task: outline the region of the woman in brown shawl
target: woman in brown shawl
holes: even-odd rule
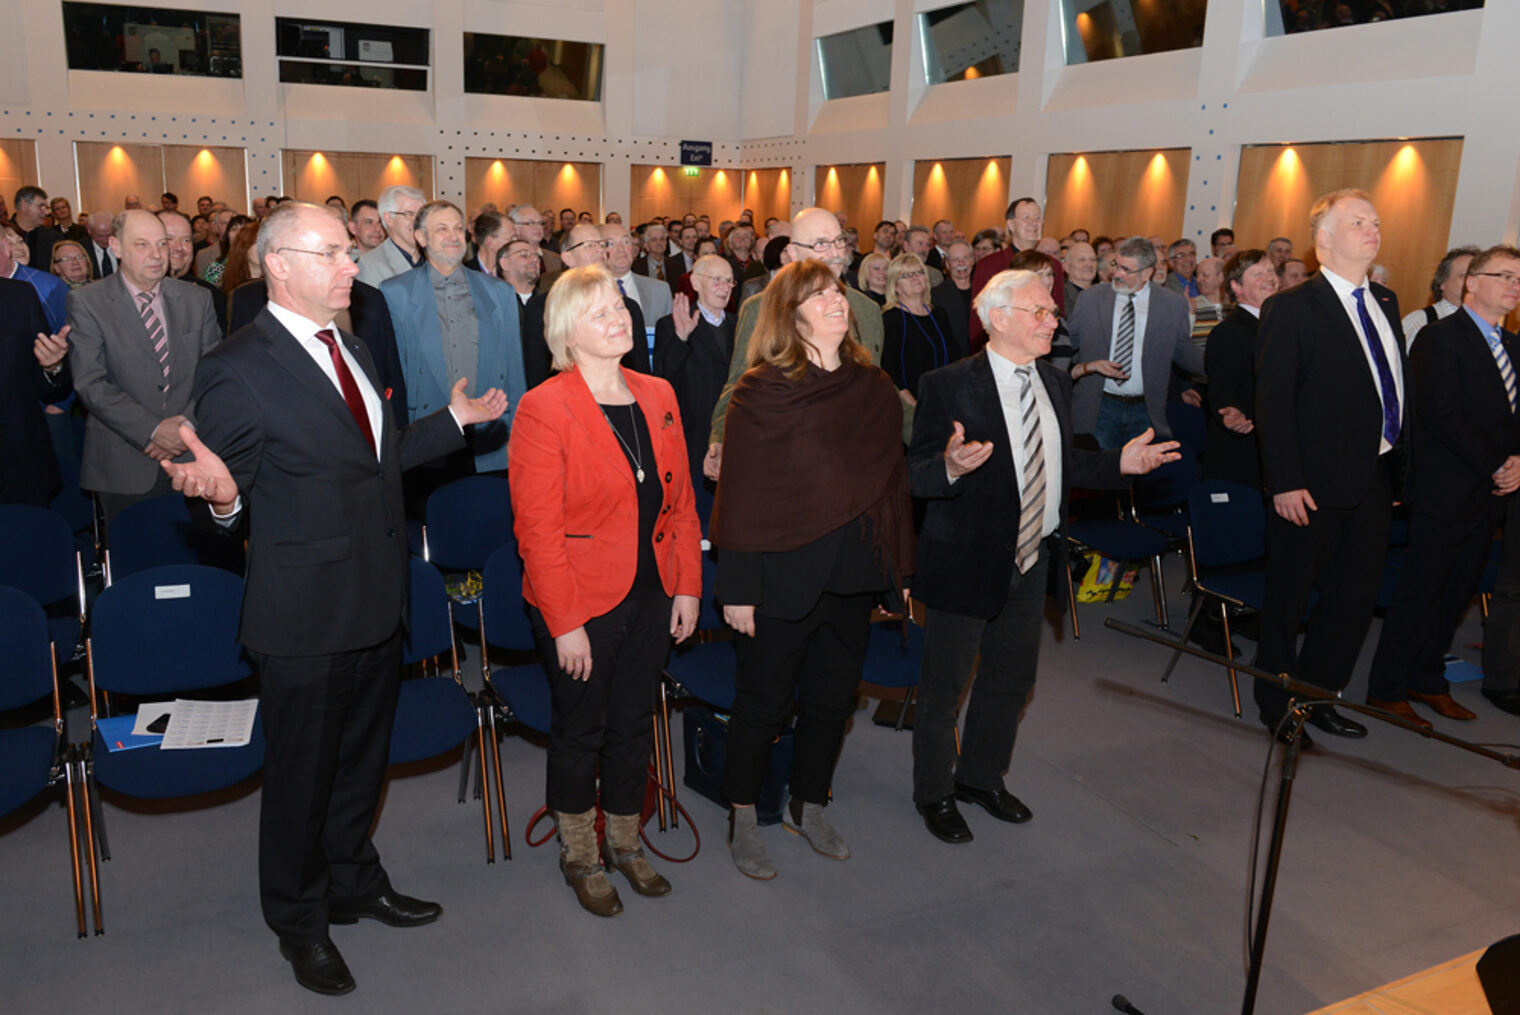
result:
[[[766,881],[777,874],[758,833],[754,806],[764,779],[770,748],[796,702],[798,710],[786,827],[826,856],[845,860],[850,852],[823,814],[847,719],[853,710],[867,645],[872,608],[885,594],[895,600],[903,588],[902,571],[914,562],[911,514],[901,437],[902,407],[893,383],[857,341],[844,289],[822,261],[788,264],[767,286],[748,352],[749,370],[741,377],[726,415],[726,440],[710,535],[718,553],[717,593],[727,622],[737,631],[737,681],[722,788],[731,805],[730,844],[736,865],[745,875]]]

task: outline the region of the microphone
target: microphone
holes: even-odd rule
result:
[[[1143,1015],[1145,1014],[1135,1007],[1122,995],[1116,994],[1112,999],[1112,1005],[1117,1011],[1131,1015]]]

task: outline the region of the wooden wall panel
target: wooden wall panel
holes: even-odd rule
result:
[[[1447,246],[1462,151],[1461,138],[1284,146],[1254,146],[1243,149],[1233,225],[1239,247],[1260,246],[1279,234],[1293,239],[1295,252],[1315,268],[1314,252],[1308,230],[1308,213],[1317,196],[1339,188],[1358,187],[1370,193],[1382,223],[1382,247],[1378,260],[1390,270],[1390,281],[1404,312],[1427,305],[1429,280]],[[1458,236],[1452,240],[1459,244],[1467,240]]]
[[[873,229],[882,220],[884,203],[884,163],[818,166],[815,173],[815,205],[836,212],[846,212],[848,223],[858,229],[861,249],[871,250]]]
[[[984,228],[1005,229],[1012,157],[917,161],[914,171],[912,223],[931,227],[938,219],[949,219],[968,239]]]
[[[12,205],[15,193],[23,186],[38,183],[36,142],[32,140],[8,140],[0,140],[0,192],[10,213],[14,212]],[[70,193],[56,194],[49,190],[49,197],[63,196],[69,199],[72,207],[76,202],[76,195]]]
[[[736,219],[742,208],[743,170],[700,168],[697,176],[687,176],[685,166],[632,165],[631,170],[631,208],[627,223],[632,227],[657,215],[680,217],[688,213],[708,216],[715,235],[722,220]]]
[[[590,212],[601,222],[602,167],[600,163],[478,158],[466,158],[466,186],[467,214],[473,214],[486,203],[493,203],[504,213],[513,205],[527,203],[540,208],[552,207],[557,217],[559,210],[567,207]]]
[[[173,192],[179,197],[181,210],[192,216],[196,213],[195,200],[202,195],[208,195],[236,209],[246,209],[248,204],[245,149],[241,148],[179,145],[165,145],[162,157],[165,182],[163,189]],[[155,193],[151,199],[144,195],[145,203],[156,202],[160,194]]]
[[[138,194],[145,207],[157,207],[164,188],[164,151],[161,145],[77,141],[75,145],[75,156],[78,169],[80,195],[76,218],[83,213],[105,211],[115,214],[123,209],[126,195]]]
[[[1061,237],[1080,227],[1097,236],[1162,235],[1168,242],[1181,236],[1191,154],[1189,149],[1154,150],[1051,155],[1049,159],[1044,231],[1046,236]]]
[[[754,224],[760,237],[764,238],[764,223],[767,218],[789,219],[791,215],[791,172],[785,168],[749,170],[745,173],[742,205],[754,213]]]
[[[299,200],[320,204],[333,195],[341,196],[348,205],[362,198],[375,199],[381,190],[393,185],[407,185],[419,188],[428,198],[433,196],[433,157],[423,155],[395,155],[349,152],[322,152],[302,150],[284,150],[281,155],[285,193]]]

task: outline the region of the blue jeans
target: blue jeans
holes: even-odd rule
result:
[[[1100,407],[1093,435],[1100,447],[1105,450],[1122,448],[1125,443],[1143,433],[1151,424],[1146,403],[1142,401],[1127,404],[1103,395],[1100,402]]]

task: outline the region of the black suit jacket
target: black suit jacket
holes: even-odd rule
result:
[[[523,308],[520,319],[525,381],[529,390],[548,379],[553,372],[552,356],[544,338],[544,313],[548,292],[552,286],[535,291]],[[636,300],[625,297],[624,302],[632,320],[633,346],[621,361],[622,367],[649,375],[652,371],[643,315]]]
[[[666,257],[664,262],[665,280],[671,287],[673,291],[676,289],[677,281],[690,270],[686,265],[684,253],[677,253]]]
[[[1221,409],[1232,406],[1254,420],[1255,406],[1255,356],[1259,319],[1244,308],[1236,307],[1210,331],[1205,348],[1205,374],[1207,378],[1207,432],[1202,474],[1204,479],[1233,481],[1259,490],[1261,485],[1261,470],[1255,433],[1237,434],[1225,427],[1219,414]]]
[[[673,317],[668,315],[657,322],[654,352],[654,374],[670,382],[675,392],[693,476],[701,478],[700,465],[706,453],[712,412],[727,381],[734,345],[735,317],[728,313],[719,327],[712,326],[699,312],[698,323],[684,342],[676,334]]]
[[[652,263],[647,254],[641,254],[631,265],[632,271],[650,278],[660,278],[653,269]],[[659,261],[661,271],[664,271],[664,260],[662,257]],[[673,283],[675,279],[665,278],[660,280]]]
[[[1320,508],[1352,508],[1362,501],[1371,485],[1378,460],[1384,418],[1378,387],[1368,366],[1361,338],[1324,274],[1318,272],[1308,280],[1265,301],[1258,333],[1255,420],[1267,492],[1273,494],[1307,488]],[[1372,283],[1370,287],[1391,328],[1399,354],[1391,369],[1404,370],[1404,344],[1396,298],[1391,291]],[[1404,422],[1395,451],[1401,458],[1407,442],[1410,383],[1405,373]],[[1403,471],[1394,461],[1396,484]]]
[[[208,281],[195,275],[193,269],[180,279],[196,285],[206,290],[211,297],[215,316],[224,338],[232,330],[228,326],[229,317],[228,312],[228,298],[219,285]],[[261,287],[263,282],[258,282]]]
[[[364,438],[338,390],[297,341],[267,309],[200,361],[195,385],[198,429],[204,443],[225,460],[244,501],[239,528],[247,528],[248,550],[240,639],[253,652],[272,655],[327,655],[374,646],[392,635],[407,617],[408,553],[401,481],[402,470],[441,457],[465,444],[463,435],[446,409],[400,428],[390,403],[382,398],[379,461]],[[384,393],[365,345],[344,332],[341,338],[372,386]]]
[[[913,596],[931,607],[986,620],[1003,608],[1016,566],[1016,539],[1020,510],[1017,473],[994,375],[985,351],[927,374],[921,379],[908,462],[912,496],[928,501],[919,536]],[[1061,435],[1061,524],[1052,547],[1052,573],[1060,603],[1065,607],[1066,585],[1061,569],[1068,566],[1065,532],[1069,487],[1121,488],[1120,451],[1086,451],[1072,447],[1070,375],[1042,361],[1036,365],[1056,414]],[[967,441],[993,441],[994,453],[980,468],[952,483],[946,472],[944,450],[956,422],[962,423]]]
[[[970,318],[975,312],[971,306],[972,293],[968,290],[962,291],[947,277],[945,281],[932,289],[931,298],[934,307],[943,309],[949,321],[956,347],[952,350],[952,361],[970,356]]]
[[[61,477],[41,403],[60,399],[71,389],[67,358],[61,371],[50,380],[33,355],[37,333],[50,331],[37,291],[28,283],[0,277],[0,503],[45,506],[61,487]]]
[[[1485,336],[1463,308],[1456,313],[1419,331],[1422,337],[1408,357],[1415,392],[1410,422],[1411,440],[1409,473],[1406,494],[1411,510],[1458,522],[1478,522],[1504,503],[1493,495],[1492,475],[1510,456],[1520,453],[1520,418],[1511,408],[1503,381]],[[1518,347],[1514,335],[1504,331],[1502,340],[1513,367]]]
[[[397,406],[407,406],[407,394],[392,319],[382,293],[378,288],[353,278],[349,310],[349,318],[354,333],[368,348],[378,381],[380,394]],[[252,323],[262,312],[268,300],[266,283],[263,279],[255,279],[236,288],[232,294],[226,319],[229,323],[228,333],[234,333]]]

